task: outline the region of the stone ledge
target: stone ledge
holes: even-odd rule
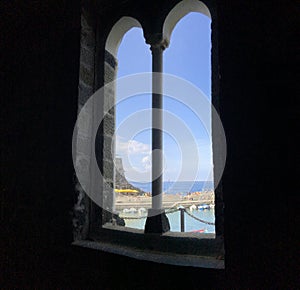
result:
[[[180,266],[184,266],[205,268],[220,269],[224,269],[224,260],[219,260],[215,258],[191,255],[174,254],[170,254],[165,252],[149,251],[142,250],[135,248],[128,247],[121,245],[117,245],[112,243],[93,241],[83,240],[73,242],[72,245],[95,250],[98,250],[114,254],[126,256],[131,258],[153,262],[173,265]]]
[[[162,234],[156,234],[150,233],[144,234],[143,230],[114,225],[107,223],[101,228],[89,234],[88,240],[79,240],[74,242],[73,245],[100,250],[137,259],[173,265],[197,267],[217,269],[225,269],[224,259],[223,237],[216,237],[215,234],[203,234],[187,233],[169,232]]]

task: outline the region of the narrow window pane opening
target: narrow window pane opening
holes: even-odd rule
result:
[[[164,116],[163,150],[164,160],[163,185],[163,206],[166,210],[172,232],[201,233],[215,233],[213,172],[211,133],[211,127],[203,125],[193,109],[181,102],[165,95],[163,106],[165,111]],[[115,172],[115,203],[114,208],[117,214],[123,219],[127,227],[144,230],[147,212],[151,205],[151,94],[143,94],[130,97],[123,101],[118,100],[118,84],[117,82],[116,97],[116,118],[115,135],[116,139]],[[176,75],[189,81],[202,90],[207,97],[207,101],[211,103],[211,20],[206,16],[200,13],[190,13],[179,21],[172,34],[170,45],[164,52],[164,72]],[[125,34],[118,50],[117,58],[118,62],[117,78],[135,73],[150,72],[151,68],[151,59],[149,47],[144,42],[141,28],[133,28]],[[167,132],[172,126],[168,117],[169,113],[176,115],[189,132],[186,138],[178,140],[178,135]],[[134,126],[137,121],[147,124],[148,128],[137,132],[133,135],[129,127]],[[178,131],[174,124],[171,131]],[[194,147],[191,151],[189,147]],[[212,112],[208,111],[208,115]],[[190,156],[187,152],[191,152]]]

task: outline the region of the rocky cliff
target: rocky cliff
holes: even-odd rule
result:
[[[141,189],[134,186],[128,182],[125,176],[125,171],[123,167],[122,158],[118,157],[115,160],[115,189],[126,189],[137,190],[137,192],[127,192],[129,193],[124,192],[123,194],[128,195],[143,195],[145,192],[141,190]]]

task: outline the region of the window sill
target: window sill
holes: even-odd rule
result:
[[[75,246],[108,252],[114,254],[121,255],[140,260],[173,265],[219,269],[224,269],[223,241],[214,237],[210,234],[194,235],[170,232],[162,235],[150,234],[144,234],[143,231],[120,227],[123,230],[116,230],[116,227],[107,228],[107,226],[90,240],[82,240],[73,242],[74,247]],[[121,245],[120,241],[125,241]]]

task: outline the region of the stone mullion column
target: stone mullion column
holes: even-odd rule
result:
[[[164,211],[162,203],[163,183],[163,116],[163,78],[162,74],[163,70],[163,51],[166,47],[160,41],[159,43],[151,44],[152,58],[152,208],[148,210],[148,215],[145,226],[145,233],[163,233],[169,231],[170,227],[168,219]]]
[[[115,154],[113,144],[113,138],[115,127],[115,112],[116,92],[116,88],[111,85],[104,89],[104,102],[103,107],[105,115],[100,126],[99,131],[101,136],[98,144],[100,148],[99,149],[100,156],[99,161],[102,162],[102,172],[105,182],[103,185],[103,219],[102,223],[111,222],[113,217],[115,199],[114,201],[114,160]],[[107,84],[116,80],[117,74],[117,59],[111,54],[107,51],[105,51],[105,58],[104,63],[105,67],[104,72],[104,84]]]
[[[151,46],[152,56],[152,72],[154,73],[152,76],[152,138],[152,209],[158,210],[162,208],[162,201],[163,179],[162,170],[163,172],[163,138],[162,134],[163,126],[163,113],[162,115],[163,103],[162,76],[161,74],[163,70],[163,46]]]

